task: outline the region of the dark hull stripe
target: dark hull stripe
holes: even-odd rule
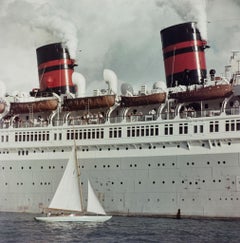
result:
[[[73,65],[62,64],[62,65],[48,67],[38,70],[39,75],[43,75],[45,73],[53,71],[60,70],[68,69],[73,70]]]
[[[188,47],[180,49],[173,50],[163,54],[164,58],[165,59],[169,57],[171,57],[177,55],[186,53],[191,52],[204,52],[204,50],[202,46],[190,46],[192,47]]]

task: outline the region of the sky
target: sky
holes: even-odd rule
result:
[[[206,39],[211,48],[206,50],[207,69],[216,69],[218,75],[224,74],[224,66],[228,64],[232,50],[240,50],[240,0],[118,0],[0,0],[0,81],[4,83],[8,92],[19,91],[28,91],[39,87],[36,53],[36,48],[51,43],[62,41],[67,42],[72,58],[76,59],[78,66],[75,70],[83,75],[87,82],[86,86],[89,93],[96,88],[107,88],[103,80],[103,69],[112,69],[116,74],[120,83],[126,82],[137,88],[146,83],[149,88],[157,81],[165,81],[165,77],[160,34],[160,30],[173,25],[191,21],[197,21],[203,38]]]

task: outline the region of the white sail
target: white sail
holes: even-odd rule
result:
[[[89,180],[88,181],[88,195],[87,212],[89,212],[99,214],[105,215],[106,213],[103,208],[98,199],[93,189]]]
[[[51,202],[49,206],[49,208],[73,211],[82,211],[82,207],[79,192],[79,181],[75,158],[75,147],[73,147],[70,157],[63,175],[57,189]]]

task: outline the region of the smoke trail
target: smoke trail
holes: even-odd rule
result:
[[[58,1],[56,2],[44,0],[37,1],[31,0],[25,0],[19,1],[15,0],[11,0],[7,6],[7,12],[13,13],[12,16],[13,17],[11,21],[14,21],[23,26],[28,27],[31,32],[35,32],[35,37],[34,41],[39,45],[40,41],[42,45],[47,43],[45,42],[54,42],[58,41],[61,42],[65,42],[69,48],[70,53],[73,58],[76,56],[77,45],[78,43],[77,34],[77,30],[75,26],[72,21],[68,18],[69,14],[64,11],[64,9],[60,9],[57,5]]]
[[[207,40],[207,23],[206,0],[197,0],[199,1],[193,0],[185,0],[179,1],[171,0],[167,1],[161,0],[157,0],[156,5],[159,7],[163,8],[168,7],[175,11],[184,21],[196,21],[198,24],[202,37]]]

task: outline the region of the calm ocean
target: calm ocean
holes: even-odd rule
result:
[[[240,220],[217,220],[195,219],[183,219],[179,220],[175,219],[136,217],[113,217],[111,220],[104,223],[47,223],[37,222],[33,220],[34,215],[30,214],[12,213],[0,213],[0,242],[98,242],[147,242],[169,242],[173,243],[182,242],[186,243],[191,242],[195,243],[200,242],[215,242],[219,243],[224,242],[240,242]]]

